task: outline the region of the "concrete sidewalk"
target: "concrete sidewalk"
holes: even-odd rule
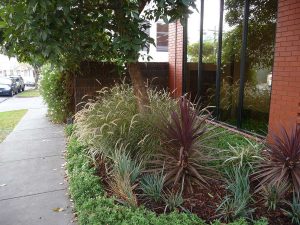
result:
[[[41,104],[37,105],[33,108],[29,109],[27,113],[20,122],[12,133],[0,145],[0,225],[67,225],[72,224],[73,217],[69,199],[67,193],[67,184],[64,180],[65,175],[63,166],[65,162],[63,158],[63,152],[65,148],[65,142],[63,130],[61,126],[50,123],[45,116],[46,112],[46,108]]]

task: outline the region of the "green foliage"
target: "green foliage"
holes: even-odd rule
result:
[[[269,210],[276,210],[276,209],[278,205],[284,198],[286,193],[289,188],[287,184],[286,183],[282,183],[278,186],[264,186],[261,193],[265,203],[265,206],[268,207]]]
[[[4,112],[0,112],[0,143],[5,139],[7,135],[11,132],[28,110],[22,109],[23,110],[8,111]]]
[[[249,68],[271,68],[273,64],[273,60],[275,37],[277,12],[278,0],[267,0],[265,1],[251,1],[250,4],[249,30],[248,35],[248,56]],[[245,2],[244,0],[225,0],[226,16],[226,21],[233,29],[224,35],[223,46],[223,58],[226,63],[234,61],[238,62],[240,59],[240,51],[242,44],[242,32],[243,10]]]
[[[81,141],[87,144],[94,151],[103,156],[109,159],[113,158],[116,143],[127,147],[124,149],[134,158],[138,157],[141,158],[147,157],[151,152],[156,151],[160,148],[160,134],[157,127],[161,114],[166,114],[170,109],[175,107],[176,103],[167,92],[160,92],[149,90],[148,92],[150,100],[150,112],[144,115],[138,113],[136,99],[133,93],[133,88],[126,84],[122,84],[114,86],[110,89],[105,88],[99,91],[99,95],[95,101],[91,101],[86,105],[84,109],[79,112],[75,115],[75,122],[78,129],[75,132]]]
[[[151,174],[151,173],[144,175],[141,180],[140,183],[141,188],[145,196],[149,198],[155,200],[153,201],[158,202],[160,201],[162,197],[162,193],[164,185],[165,176],[163,175],[163,171],[162,173],[155,173]]]
[[[59,71],[57,68],[49,65],[45,65],[42,69],[42,78],[40,82],[40,91],[42,96],[44,100],[48,106],[48,115],[53,122],[61,123],[65,121],[68,116],[70,116],[70,110],[69,112],[70,105],[70,101],[71,97],[67,85],[68,76]]]
[[[128,153],[125,153],[124,149],[117,149],[114,154],[112,168],[110,172],[111,179],[109,182],[111,189],[114,193],[124,204],[128,204],[131,206],[137,206],[137,199],[134,190],[137,185],[135,184],[136,180],[140,173],[141,167],[141,163],[138,163],[131,159]]]
[[[252,169],[253,169],[254,163],[262,159],[260,156],[262,149],[262,145],[255,142],[250,141],[250,140],[245,138],[246,142],[248,142],[248,144],[244,146],[243,145],[239,145],[233,146],[229,144],[229,149],[224,150],[223,153],[225,157],[224,158],[224,164],[229,166],[241,168],[246,167]]]
[[[291,218],[293,224],[295,224],[299,225],[300,223],[300,196],[298,192],[298,194],[294,193],[293,196],[292,202],[287,202],[285,203],[289,206],[289,210],[283,210],[284,213],[290,218]]]
[[[73,134],[74,130],[74,124],[69,124],[65,126],[65,132],[68,137],[69,137]]]
[[[212,41],[204,41],[203,44],[203,55],[202,62],[205,63],[211,63],[216,64],[216,59],[217,59],[216,55],[217,43],[215,43]],[[188,49],[187,53],[189,58],[191,62],[198,62],[199,54],[199,48],[200,44],[197,42],[198,43],[193,43],[188,45]]]
[[[262,90],[257,88],[253,83],[247,82],[246,81],[244,91],[244,110],[250,110],[258,112],[269,113],[270,97],[270,89],[266,89]],[[239,80],[231,84],[228,80],[224,79],[222,81],[220,93],[221,97],[220,107],[224,110],[229,110],[237,107],[238,103],[238,97],[240,88],[239,87]],[[215,99],[215,90],[209,88],[208,93],[210,99]]]
[[[227,172],[228,179],[227,180],[227,188],[229,192],[229,195],[227,195],[217,210],[221,218],[228,222],[228,221],[232,221],[239,218],[243,218],[250,219],[254,210],[249,207],[249,204],[251,200],[250,190],[249,175],[249,168],[233,168],[232,171]]]
[[[102,1],[83,1],[77,0],[61,1],[51,0],[45,1],[33,0],[29,1],[23,0],[18,1],[3,1],[0,16],[4,22],[4,46],[6,51],[11,54],[16,54],[21,61],[32,61],[37,58],[57,65],[76,64],[85,60],[108,61],[122,64],[129,61],[138,59],[139,50],[143,47],[155,42],[143,31],[151,25],[146,21],[162,19],[167,22],[177,19],[183,20],[190,11],[188,8],[195,5],[194,0],[183,0],[177,1],[157,0],[127,1],[129,0],[113,1],[108,0]],[[151,6],[144,9],[145,5],[151,1]]]
[[[182,208],[182,204],[184,203],[184,200],[182,196],[182,192],[174,192],[170,191],[166,193],[165,192],[163,199],[166,205],[165,208],[165,213],[168,208],[171,211],[173,211],[179,208]]]
[[[67,153],[68,164],[67,168],[70,185],[70,192],[71,196],[74,201],[79,224],[90,225],[106,224],[123,225],[205,225],[207,224],[196,216],[196,215],[183,213],[173,212],[169,214],[163,214],[158,216],[154,213],[141,207],[137,208],[133,208],[117,204],[114,198],[107,197],[101,185],[101,182],[95,174],[95,170],[87,166],[93,164],[90,158],[86,156],[85,148],[80,144],[78,140],[72,137],[68,145]],[[230,225],[249,225],[245,220],[242,219],[228,224]],[[253,223],[256,225],[265,225],[268,223],[263,220]],[[220,223],[216,221],[212,225],[220,225]],[[70,167],[70,162],[73,166]]]
[[[162,224],[170,224],[170,221],[175,222],[171,224],[194,224],[205,225],[200,219],[193,215],[174,213],[167,215],[162,215],[158,217],[153,213],[142,208],[132,208],[115,203],[114,198],[109,198],[105,195],[99,179],[95,174],[95,170],[87,166],[92,164],[91,159],[87,157],[83,146],[74,137],[70,139],[68,146],[68,153],[67,155],[68,159],[67,168],[70,181],[70,192],[75,204],[79,220],[79,224],[91,225],[98,224],[147,224],[151,225]]]

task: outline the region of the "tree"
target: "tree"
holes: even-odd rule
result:
[[[8,54],[15,55],[22,61],[30,62],[37,57],[43,59],[44,62],[49,62],[67,68],[71,68],[77,65],[82,61],[87,60],[92,60],[115,63],[121,65],[125,64],[129,71],[130,75],[138,101],[140,112],[145,110],[144,105],[148,103],[148,97],[137,62],[139,57],[139,50],[155,42],[144,31],[151,26],[149,20],[155,20],[162,19],[166,22],[170,22],[177,19],[184,20],[188,13],[190,13],[189,7],[195,7],[194,0],[112,0],[49,0],[45,1],[37,0],[25,0],[11,1],[7,0],[3,2],[0,14],[5,23],[4,36],[4,48]]]
[[[216,56],[217,43],[216,43],[212,41],[208,40],[203,42],[203,57],[202,59],[203,63],[211,63],[215,64],[217,55]],[[199,48],[199,42],[195,43],[193,43],[188,45],[188,57],[189,57],[191,62],[198,62]]]
[[[248,36],[248,43],[247,50],[248,54],[247,59],[250,68],[271,68],[273,63],[274,46],[276,26],[277,10],[278,0],[251,0],[250,3],[249,29]],[[243,18],[244,0],[226,0],[225,4],[226,14],[225,18],[230,27],[234,28],[224,35],[223,60],[226,62],[239,61],[240,57],[240,51],[242,44],[242,30]]]

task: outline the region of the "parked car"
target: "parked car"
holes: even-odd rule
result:
[[[10,78],[15,80],[17,85],[18,92],[21,92],[25,90],[25,84],[23,78],[20,76],[11,76]]]
[[[15,81],[16,80],[5,78],[0,78],[0,95],[5,95],[12,96],[18,92],[17,85]]]

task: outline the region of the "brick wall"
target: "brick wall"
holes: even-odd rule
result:
[[[269,125],[269,131],[275,131],[278,129],[278,125],[281,124],[288,126],[294,125],[295,123],[300,124],[300,0],[279,0],[278,11],[278,16],[276,37],[275,52],[272,83],[271,103]]]
[[[80,66],[79,70],[76,71],[73,76],[73,86],[74,92],[73,97],[73,106],[75,106],[74,111],[78,111],[84,104],[87,100],[92,98],[95,96],[97,91],[104,87],[108,87],[114,85],[115,83],[120,82],[125,78],[129,81],[129,74],[121,75],[119,74],[115,66],[112,64],[96,62],[83,62]],[[151,62],[149,63],[140,63],[141,72],[145,81],[149,81],[151,86],[160,89],[168,89],[168,63],[159,63]]]
[[[183,56],[183,27],[178,20],[177,22],[169,24],[169,43],[168,47],[169,55],[169,87],[171,92],[173,92],[175,97],[182,95],[182,86]]]

